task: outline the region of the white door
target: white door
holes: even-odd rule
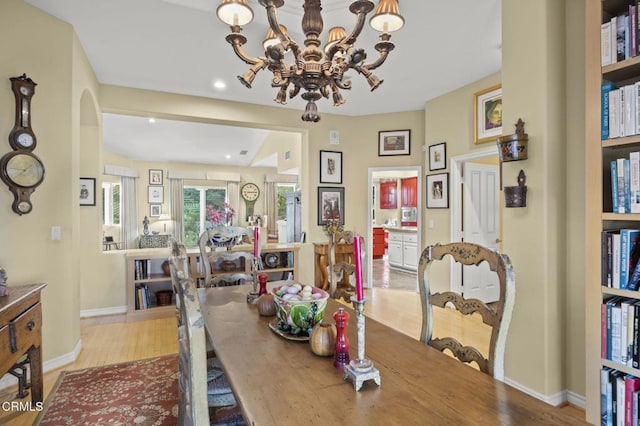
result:
[[[499,184],[499,167],[495,165],[466,162],[464,166],[463,207],[463,229],[464,241],[479,244],[494,250],[499,250],[500,227]],[[483,262],[479,267],[463,266],[463,293],[465,298],[477,298],[487,303],[499,300],[499,283],[496,274],[489,270],[487,263]]]

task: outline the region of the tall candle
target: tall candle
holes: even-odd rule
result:
[[[362,301],[364,298],[363,293],[362,270],[361,247],[361,239],[359,235],[354,235],[354,249],[355,271],[356,291],[356,295],[357,301]]]
[[[253,253],[256,258],[259,256],[259,226],[255,226],[254,229],[254,253]]]

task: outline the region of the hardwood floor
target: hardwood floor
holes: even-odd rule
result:
[[[62,370],[72,370],[169,354],[177,352],[177,338],[175,316],[163,319],[126,323],[121,316],[85,319],[81,320],[81,335],[83,348],[77,360],[59,369],[44,374],[44,393],[46,399]],[[415,338],[419,337],[421,325],[421,311],[418,293],[411,291],[396,290],[388,288],[375,288],[364,293],[368,300],[364,310],[368,316]],[[441,333],[458,337],[469,344],[475,345],[481,350],[486,350],[486,344],[481,342],[487,335],[488,331],[478,318],[464,317],[449,309],[437,309],[436,314],[437,325],[434,330],[434,335]],[[31,426],[38,412],[10,413],[0,411],[0,423],[15,426]],[[577,418],[584,419],[584,410],[571,406],[560,408]],[[0,401],[8,401],[14,398],[15,390],[0,390]],[[24,401],[30,401],[28,396]]]

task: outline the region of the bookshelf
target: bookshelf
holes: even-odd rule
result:
[[[603,337],[607,337],[607,331],[602,329],[602,303],[612,297],[621,297],[631,303],[640,302],[640,292],[608,287],[603,281],[603,272],[601,239],[603,230],[640,229],[640,214],[614,212],[610,164],[611,160],[629,157],[629,153],[640,151],[640,135],[603,139],[601,124],[602,120],[601,93],[602,82],[609,81],[620,87],[640,82],[640,55],[603,66],[601,60],[601,24],[610,22],[612,17],[621,15],[629,11],[629,6],[636,6],[635,0],[586,0],[585,27],[586,39],[585,66],[586,89],[585,96],[585,152],[586,170],[601,170],[602,173],[586,173],[586,203],[585,294],[586,308],[585,312],[586,342],[586,420],[593,424],[601,424],[601,372],[604,366],[635,377],[640,377],[640,369],[603,357]]]

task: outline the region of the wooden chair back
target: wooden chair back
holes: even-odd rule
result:
[[[341,297],[346,301],[350,303],[350,297],[355,293],[355,282],[350,280],[350,276],[354,276],[355,270],[355,265],[345,260],[345,256],[342,256],[342,260],[338,260],[336,253],[339,244],[353,244],[354,234],[350,231],[345,231],[335,234],[329,241],[329,293],[332,298],[337,299]],[[348,261],[350,257],[346,257]]]
[[[476,362],[480,370],[499,380],[504,381],[504,354],[507,335],[515,298],[515,280],[512,266],[508,256],[473,243],[457,242],[446,244],[438,244],[426,247],[419,260],[418,277],[423,316],[420,340],[425,343],[441,351],[450,350],[456,358],[467,363]],[[499,299],[491,307],[477,299],[466,299],[456,292],[430,293],[429,269],[433,261],[442,260],[445,255],[450,255],[454,261],[464,265],[478,265],[486,260],[490,270],[497,274],[499,281]],[[432,338],[433,324],[433,315],[432,306],[443,308],[448,304],[453,305],[462,315],[470,315],[477,312],[481,315],[483,322],[492,328],[487,358],[477,348],[463,345],[454,337]]]
[[[246,251],[234,249],[234,247],[243,242],[249,237],[247,229],[239,227],[218,227],[204,231],[200,236],[198,242],[201,264],[204,271],[204,287],[214,287],[228,285],[235,285],[243,282],[251,282],[255,290],[257,287],[257,273],[253,253]],[[224,261],[228,261],[240,264],[248,265],[244,271],[235,272],[218,274],[214,275],[212,272],[212,266]],[[225,249],[220,252],[220,248]]]
[[[209,411],[207,393],[207,357],[206,338],[200,303],[196,285],[189,275],[188,259],[183,244],[172,241],[172,255],[170,259],[170,267],[172,283],[176,296],[176,302],[178,318],[179,368],[178,390],[179,396],[178,419],[180,426],[209,425]]]

